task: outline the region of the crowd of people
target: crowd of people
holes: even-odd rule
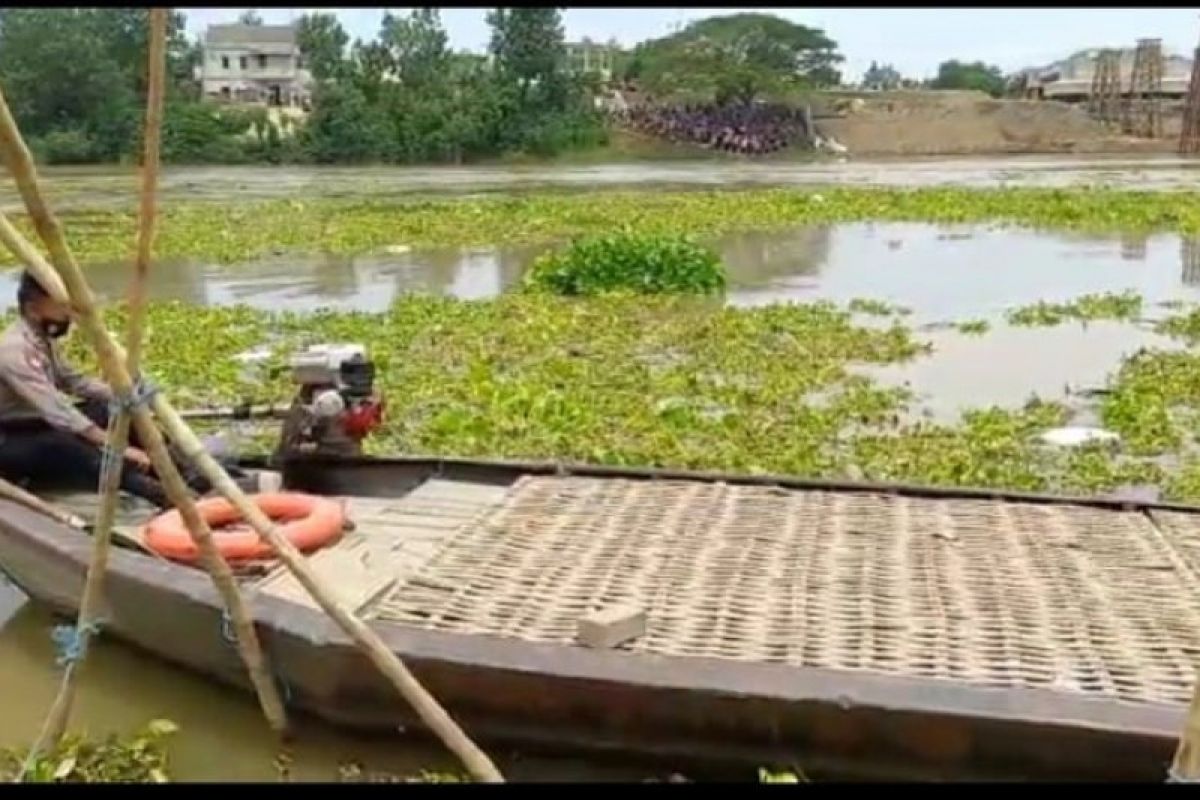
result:
[[[671,142],[693,144],[724,152],[750,156],[770,154],[810,139],[802,109],[780,104],[751,103],[722,105],[710,104],[662,105],[646,104],[627,107],[614,112],[620,123],[640,133],[667,139]]]

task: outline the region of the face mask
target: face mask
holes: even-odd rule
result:
[[[48,338],[57,339],[66,335],[70,328],[70,320],[44,320],[41,327]]]

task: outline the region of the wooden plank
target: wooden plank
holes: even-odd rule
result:
[[[319,552],[309,560],[309,564],[323,582],[333,590],[344,605],[355,613],[378,597],[396,582],[395,559],[363,543],[347,548],[336,547]],[[288,570],[277,570],[258,585],[258,592],[311,608],[317,608],[316,603]]]
[[[407,496],[416,499],[433,498],[472,502],[479,504],[491,504],[499,501],[508,493],[508,487],[495,485],[436,479],[430,479],[415,489]]]

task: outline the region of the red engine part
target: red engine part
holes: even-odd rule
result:
[[[381,396],[358,404],[344,412],[342,418],[342,427],[346,435],[359,442],[381,426],[383,421],[384,401]]]

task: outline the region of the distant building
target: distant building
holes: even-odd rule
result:
[[[220,102],[260,105],[284,109],[307,110],[311,102],[311,77],[304,64],[296,39],[296,28],[291,25],[248,25],[240,24],[210,25],[205,34],[200,78],[203,97]]]
[[[608,43],[594,42],[585,37],[582,41],[565,44],[568,71],[579,74],[593,74],[606,81],[611,80],[618,66],[618,62],[624,53],[615,40]]]
[[[1044,67],[1032,68],[1020,71],[1013,77],[1018,91],[1028,98],[1074,101],[1084,100],[1089,96],[1099,48],[1078,51],[1067,58]],[[1167,98],[1183,98],[1186,94],[1191,77],[1192,61],[1186,57],[1164,53],[1161,97]],[[1128,48],[1120,50],[1119,63],[1119,74],[1123,93],[1129,91],[1132,73],[1135,49]]]

